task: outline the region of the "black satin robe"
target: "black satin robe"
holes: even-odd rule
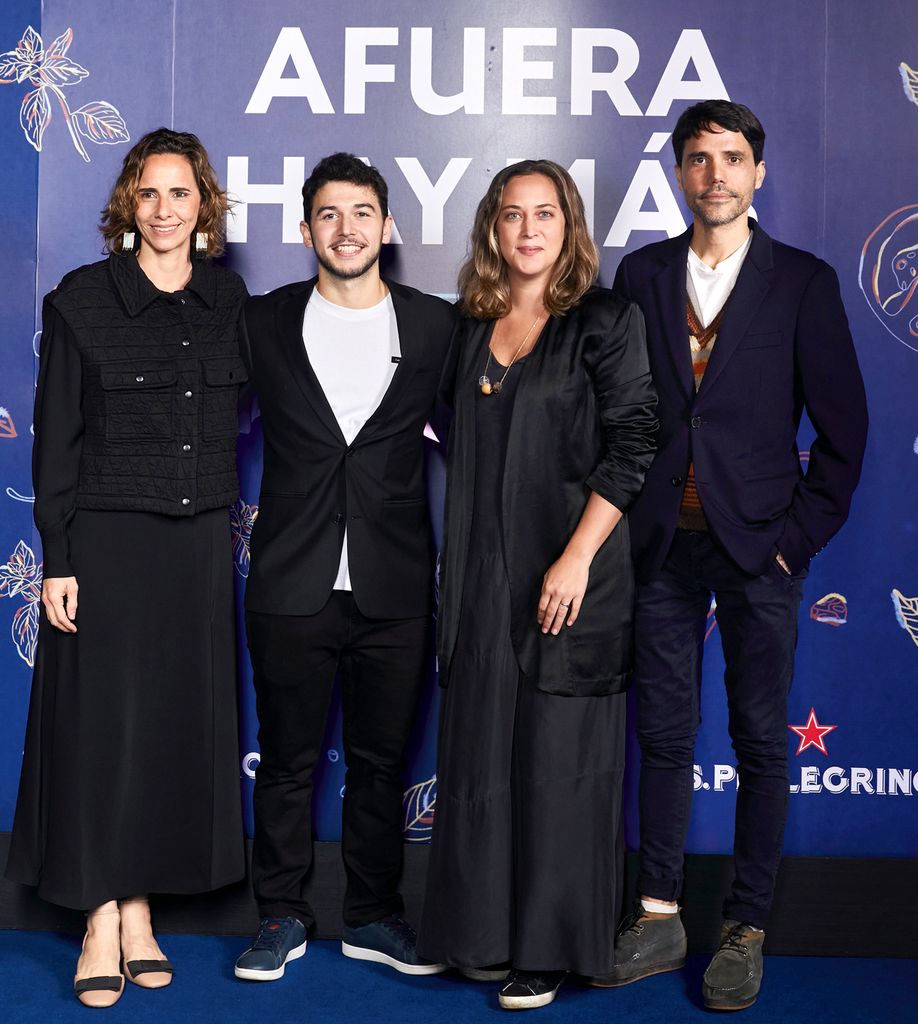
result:
[[[580,520],[592,490],[625,512],[638,494],[655,451],[656,399],[649,368],[642,314],[635,304],[626,302],[604,289],[594,288],[566,315],[550,318],[537,344],[523,364],[508,436],[503,479],[502,526],[512,605],[511,638],[521,669],[534,686],[548,693],[585,696],[619,692],[628,685],[632,656],[633,572],[626,515],[595,555],[579,619],[556,636],[542,634],[535,619],[544,573],[561,554]],[[455,415],[450,433],[438,637],[441,683],[446,686],[457,635],[470,530],[475,472],[475,393],[485,365],[493,323],[466,319],[457,327],[446,389],[451,395]]]

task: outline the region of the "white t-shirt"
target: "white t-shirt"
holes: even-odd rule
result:
[[[307,304],[303,327],[304,344],[308,358],[348,445],[352,444],[359,432],[378,407],[390,385],[400,354],[397,323],[391,298],[388,294],[382,301],[369,308],[353,309],[340,306],[327,300],[314,289]],[[351,591],[346,531],[334,589]]]
[[[687,265],[687,292],[693,307],[704,328],[708,326],[726,302],[733,289],[745,258],[751,245],[752,235],[751,231],[743,245],[714,268],[709,267],[689,246]]]

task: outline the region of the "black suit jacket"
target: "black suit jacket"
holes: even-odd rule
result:
[[[629,680],[634,586],[627,518],[623,518],[594,557],[579,620],[556,636],[542,634],[535,617],[544,574],[563,552],[593,490],[625,512],[639,491],[654,452],[655,397],[649,373],[642,318],[638,308],[597,287],[564,316],[551,316],[534,350],[512,372],[520,374],[506,444],[501,501],[505,561],[511,597],[511,640],[522,670],[535,688],[562,695],[606,694],[623,689]],[[449,441],[445,534],[438,629],[441,681],[445,685],[458,634],[465,569],[471,537],[476,471],[476,403],[502,399],[481,397],[477,381],[485,366],[493,322],[462,319],[453,344],[455,415]]]
[[[453,310],[446,301],[388,281],[398,326],[401,358],[385,396],[351,445],[347,444],[307,357],[302,334],[306,303],[316,283],[315,279],[278,288],[269,294],[248,299],[242,320],[242,350],[259,400],[264,436],[264,466],[259,506],[251,543],[251,567],[245,595],[248,611],[289,615],[313,615],[325,605],[336,577],[346,526],[351,580],[355,602],[362,613],[371,618],[397,618],[424,615],[432,609],[434,550],[423,472],[423,428],[431,414],[453,324]]]
[[[834,270],[814,255],[774,241],[752,220],[753,239],[724,314],[700,389],[695,394],[686,318],[686,260],[693,229],[676,238],[646,246],[622,259],[614,289],[638,303],[645,315],[652,375],[659,395],[660,448],[632,514],[632,533],[639,578],[648,579],[663,562],[674,535],[687,468],[693,461],[699,496],[711,530],[737,564],[752,574],[762,574],[779,551],[793,572],[801,572],[844,523],[859,476],[866,441],[867,417],[865,393]],[[805,476],[802,472],[796,438],[804,407],[816,431]]]

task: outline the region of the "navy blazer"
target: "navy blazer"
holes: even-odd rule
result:
[[[774,241],[751,219],[752,241],[726,309],[700,389],[695,393],[686,316],[686,263],[692,228],[677,238],[649,245],[623,258],[616,276],[614,290],[638,303],[645,315],[651,369],[659,397],[659,450],[631,516],[633,543],[639,578],[648,580],[664,561],[675,532],[686,472],[693,461],[698,492],[710,529],[734,561],[750,574],[762,574],[778,551],[795,574],[801,572],[844,523],[860,473],[866,440],[867,412],[864,388],[835,272],[816,256]],[[805,475],[802,471],[796,438],[804,407],[816,432]]]
[[[242,320],[241,346],[259,401],[264,434],[264,466],[258,514],[251,537],[251,567],[246,590],[246,610],[270,614],[307,615],[320,611],[330,595],[337,573],[346,527],[351,581],[355,603],[370,618],[398,618],[424,615],[432,611],[435,552],[423,471],[423,430],[433,408],[454,319],[452,307],[442,299],[387,281],[398,327],[401,358],[385,396],[349,446],[307,356],[302,333],[306,305],[317,280],[291,284],[248,300]]]

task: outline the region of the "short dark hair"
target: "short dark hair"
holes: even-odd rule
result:
[[[681,166],[685,143],[705,131],[710,131],[712,125],[716,125],[725,130],[742,134],[750,145],[755,163],[761,162],[764,150],[765,132],[757,117],[746,106],[726,100],[706,100],[687,108],[680,116],[673,131],[672,142],[677,166]]]
[[[309,223],[315,195],[323,186],[331,182],[344,182],[371,189],[377,197],[383,218],[388,217],[388,186],[378,169],[374,166],[365,164],[362,160],[350,153],[339,152],[326,157],[318,162],[305,182],[302,189],[304,220]]]

